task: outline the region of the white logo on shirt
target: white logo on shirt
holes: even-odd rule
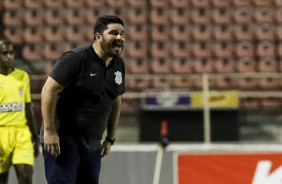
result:
[[[119,86],[122,82],[122,73],[118,71],[114,73],[116,75],[115,80],[115,81]]]
[[[90,73],[90,75],[91,77],[97,75],[96,73]]]

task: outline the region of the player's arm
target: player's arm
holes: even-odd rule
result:
[[[102,156],[105,156],[110,150],[110,148],[112,144],[110,140],[115,140],[118,124],[120,115],[121,107],[121,96],[118,96],[114,101],[113,103],[112,110],[110,114],[110,115],[107,126],[107,137],[105,141],[103,142],[102,151]]]
[[[27,122],[27,126],[28,126],[30,131],[32,135],[32,139],[34,146],[34,153],[35,157],[37,157],[39,153],[39,143],[37,131],[37,128],[34,121],[34,112],[32,106],[32,104],[30,103],[25,103],[25,111]]]
[[[51,154],[57,157],[60,153],[59,138],[56,131],[55,124],[55,111],[57,99],[57,95],[62,91],[63,87],[51,77],[48,77],[42,89],[41,98],[41,108],[43,121],[44,129],[44,149]]]

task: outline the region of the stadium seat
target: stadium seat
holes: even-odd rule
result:
[[[81,43],[85,42],[85,38],[83,32],[84,32],[83,27],[82,27],[79,25],[68,25],[68,26],[64,28],[64,37],[67,42],[76,43]]]
[[[85,0],[85,6],[89,8],[95,8],[104,7],[105,5],[105,0]]]
[[[126,0],[106,0],[106,3],[108,7],[119,7],[120,8],[126,6]]]
[[[147,3],[147,1],[141,0],[127,0],[127,2],[129,6],[129,7],[133,8],[134,7],[146,7]]]
[[[264,76],[266,77],[258,78],[258,87],[262,90],[276,90],[279,88],[278,84],[282,81],[278,79],[280,78],[276,78],[272,76]]]
[[[173,8],[190,7],[189,6],[189,1],[187,0],[170,0],[170,2]]]
[[[242,91],[247,90],[254,91],[258,90],[258,82],[257,78],[245,76],[242,77],[238,78],[237,77],[236,82],[237,88],[240,90],[244,90]]]
[[[282,58],[282,42],[278,42],[276,46],[277,50],[276,51],[277,56],[281,58]]]
[[[42,42],[43,38],[43,27],[41,26],[31,26],[33,27],[28,27],[24,28],[22,35],[23,33],[23,42],[30,43],[38,43]]]
[[[92,41],[94,38],[94,29],[93,25],[88,25],[88,23],[85,27],[84,25],[82,29],[83,31],[84,37],[86,41]]]
[[[241,98],[240,101],[240,108],[245,111],[248,111],[257,110],[261,108],[259,102],[259,100],[257,98],[253,97],[248,97],[244,98]]]
[[[281,98],[275,97],[262,97],[264,98],[260,98],[260,100],[261,108],[265,110],[277,110],[281,109],[282,105],[282,103]]]
[[[8,27],[4,28],[4,33],[3,31],[4,38],[5,38],[11,42],[11,43],[16,44],[22,44],[22,28],[20,27]]]
[[[151,6],[154,7],[160,7],[167,8],[168,6],[169,0],[151,0],[149,1]]]
[[[235,39],[240,41],[245,40],[253,40],[254,36],[254,33],[253,26],[249,24],[242,24],[240,25],[235,25],[232,32],[233,32],[234,36]]]
[[[237,59],[236,58],[235,64],[236,62],[236,66],[235,67],[237,72],[242,73],[255,72],[256,70],[256,64],[257,66],[256,62],[255,62],[253,57],[241,57]]]
[[[208,42],[195,42],[194,44],[193,42],[192,49],[193,53],[195,57],[210,57],[211,55],[211,44]]]
[[[281,40],[282,42],[282,25],[278,25],[273,28],[274,30],[274,35],[276,40],[280,42]]]
[[[184,41],[182,40],[188,41],[192,38],[190,38],[189,26],[180,24],[181,25],[175,25],[171,27],[170,32],[170,36],[172,40],[179,41]]]
[[[127,9],[123,7],[111,7],[107,9],[108,10],[103,12],[103,13],[107,12],[108,15],[115,15],[119,17],[124,20],[126,20],[127,15],[128,17],[127,13]]]
[[[129,57],[143,57],[147,55],[147,43],[143,41],[131,41],[126,44],[127,49],[126,47],[125,50],[125,55]]]
[[[63,6],[63,2],[65,1],[59,0],[46,0],[48,1],[43,1],[45,7],[48,8],[62,8]]]
[[[7,26],[18,26],[22,24],[22,17],[23,11],[15,9],[9,9],[11,10],[4,11],[2,20],[4,25]]]
[[[43,24],[43,19],[44,15],[41,9],[28,9],[30,10],[26,10],[23,14],[23,22],[28,26],[38,26]]]
[[[194,7],[198,7],[196,8],[201,7],[209,7],[210,3],[210,1],[208,0],[191,0],[191,5]]]
[[[228,58],[230,57],[223,57],[219,58],[215,58],[214,62],[213,60],[214,65],[213,63],[214,71],[217,73],[231,73],[235,71],[235,63],[232,57]]]
[[[235,46],[235,53],[237,57],[253,57],[255,53],[255,48],[254,44],[250,41],[241,41],[243,42],[238,42]]]
[[[42,59],[41,54],[41,48],[40,44],[26,44],[28,45],[24,45],[22,51],[22,55],[24,60],[32,62],[38,62]]]
[[[232,13],[232,17],[235,23],[240,24],[247,24],[252,23],[253,19],[253,15],[252,10],[250,7],[247,7],[243,6],[245,7],[240,7],[234,10],[233,15]]]
[[[48,26],[58,25],[62,25],[64,23],[63,14],[65,12],[59,9],[47,9],[46,11],[45,9],[45,14],[43,18],[44,23]]]
[[[282,1],[280,0],[272,0],[274,1],[274,5],[277,7],[281,7],[282,5]]]
[[[176,25],[176,24],[180,24],[185,25],[189,23],[189,12],[185,6],[184,7],[174,8],[171,10],[171,15],[169,16],[171,24]]]
[[[189,57],[191,55],[190,46],[186,41],[172,41],[170,51],[170,55],[173,57]]]
[[[129,58],[125,59],[127,60],[127,68],[128,66],[127,71],[130,73],[137,74],[144,73],[148,73],[149,69],[149,67],[147,59],[144,57],[138,57],[136,58]]]
[[[76,8],[70,8],[72,9],[67,9],[64,14],[64,19],[66,23],[66,24],[73,25],[83,25],[84,23],[84,9]]]
[[[158,24],[156,25],[151,25],[151,31],[150,29],[151,37],[152,41],[166,41],[170,39],[169,36],[169,27],[163,24]]]
[[[259,42],[256,49],[256,54],[260,57],[265,57],[269,56],[270,57],[274,57],[275,53],[275,51],[274,44],[272,42],[268,41],[262,41],[264,42]]]
[[[254,34],[256,35],[254,35],[256,39],[261,41],[262,40],[274,40],[275,36],[275,31],[272,25],[268,24],[259,24],[261,25],[257,25],[255,29],[256,30]]]
[[[215,57],[220,58],[231,58],[233,56],[233,52],[234,48],[233,47],[233,43],[231,42],[226,41],[223,41],[219,42],[214,42],[212,49],[213,49],[213,54],[214,52]]]
[[[93,24],[101,13],[102,13],[102,10],[98,8],[92,8],[84,10],[85,12],[85,20],[84,18],[85,24],[88,24],[93,25]]]
[[[133,7],[129,9],[128,8],[127,13],[128,15],[126,19],[127,20],[129,24],[143,24],[144,27],[147,23],[148,11],[146,8],[140,7]]]
[[[261,7],[261,6],[265,7],[266,6],[272,6],[273,4],[272,5],[272,0],[253,0],[255,6]]]
[[[171,82],[171,79],[165,76],[157,76],[153,78],[152,81],[152,88],[155,89],[168,89],[172,86],[170,86]]]
[[[175,58],[170,58],[171,62],[171,70],[173,73],[180,74],[188,74],[192,72],[192,62],[190,58],[186,57],[173,57]]]
[[[211,17],[213,22],[217,24],[229,24],[231,21],[231,10],[229,8],[225,7],[218,7],[220,8],[216,8],[212,10]]]
[[[3,0],[2,3],[3,3],[2,5],[4,9],[8,10],[12,9],[16,9],[18,10],[22,8],[22,0]]]
[[[131,78],[126,81],[126,89],[130,91],[140,92],[146,90],[150,85],[150,81],[148,79],[136,78]]]
[[[64,46],[65,47],[63,43],[62,42],[58,43],[58,42],[56,43],[44,43],[44,44],[41,49],[42,51],[42,55],[43,59],[45,59],[47,61],[56,61],[62,54],[64,50]]]
[[[149,39],[148,38],[148,27],[142,24],[131,24],[127,26],[127,30],[125,30],[129,33],[127,34],[126,35],[128,39],[133,41],[135,40],[140,41]],[[93,33],[93,30],[92,31]]]
[[[274,20],[278,23],[282,23],[282,8],[278,8],[272,11],[274,11]],[[281,1],[281,6],[279,7],[282,7],[282,3]]]
[[[48,42],[60,42],[64,40],[64,38],[65,32],[63,26],[55,26],[49,25],[51,26],[45,27],[45,28],[43,36],[44,40]]]
[[[257,68],[258,72],[278,72],[278,62],[274,59],[276,58],[270,57],[261,57],[263,58],[259,58],[258,62],[258,66]]]
[[[172,89],[179,89],[192,90],[193,88],[193,83],[189,77],[185,76],[176,76],[170,79],[170,85]]]
[[[236,7],[250,7],[252,5],[252,1],[250,0],[232,0],[232,4]]]
[[[165,73],[169,74],[171,71],[171,64],[170,60],[164,57],[154,57],[156,58],[152,58],[150,62],[151,62],[150,65],[152,73],[157,73],[157,74],[161,73]]]
[[[78,0],[63,0],[66,7],[71,8],[79,8],[84,6],[84,1]]]
[[[212,29],[212,39],[214,39],[216,41],[230,41],[232,38],[232,29],[230,25],[226,24],[222,24],[220,25],[214,25]]]
[[[198,41],[209,41],[211,38],[211,29],[212,29],[210,25],[206,24],[197,24],[199,25],[195,25],[190,29],[192,29],[191,32],[191,36],[193,40]]]
[[[152,24],[162,24],[166,25],[167,24],[169,20],[168,18],[168,14],[166,10],[166,8],[160,7],[155,7],[157,8],[152,8],[150,12],[150,20]]]
[[[234,80],[233,78],[229,76],[220,75],[215,78],[210,79],[210,89],[221,90],[229,90],[236,89],[236,85],[234,83],[235,78]]]
[[[260,8],[256,8],[254,11],[254,20],[258,23],[272,23],[274,20],[274,12],[272,8],[267,7],[264,7]]]
[[[42,8],[43,4],[42,1],[34,0],[24,0],[23,3],[24,7],[25,7],[29,9],[38,9]]]
[[[209,57],[204,57],[200,58],[194,58],[193,62],[192,60],[193,65],[192,63],[193,72],[196,73],[211,73],[215,72],[213,70],[213,62],[211,58]]]
[[[154,57],[168,57],[169,55],[170,48],[168,44],[164,41],[155,41],[151,43],[151,56]]]
[[[191,21],[195,24],[206,24],[210,23],[211,17],[211,10],[208,9],[210,8],[201,7],[199,8],[195,8],[191,10]]]
[[[231,1],[221,0],[215,0],[211,1],[213,6],[216,7],[230,7],[231,3]]]

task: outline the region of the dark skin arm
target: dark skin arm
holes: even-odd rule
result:
[[[118,124],[120,115],[121,103],[121,96],[118,96],[114,101],[111,113],[108,121],[107,128],[107,137],[113,139],[115,138]],[[105,140],[102,145],[102,151],[101,153],[102,157],[108,154],[111,148],[111,143]]]
[[[25,106],[25,110],[27,122],[27,124],[32,135],[32,141],[34,145],[34,156],[37,157],[39,153],[39,144],[38,135],[36,129],[37,131],[36,126],[34,120],[34,114],[31,103],[26,103]]]

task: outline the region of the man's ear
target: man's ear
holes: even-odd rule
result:
[[[101,34],[98,32],[96,32],[94,36],[95,36],[95,40],[98,40],[98,42],[101,38]]]

